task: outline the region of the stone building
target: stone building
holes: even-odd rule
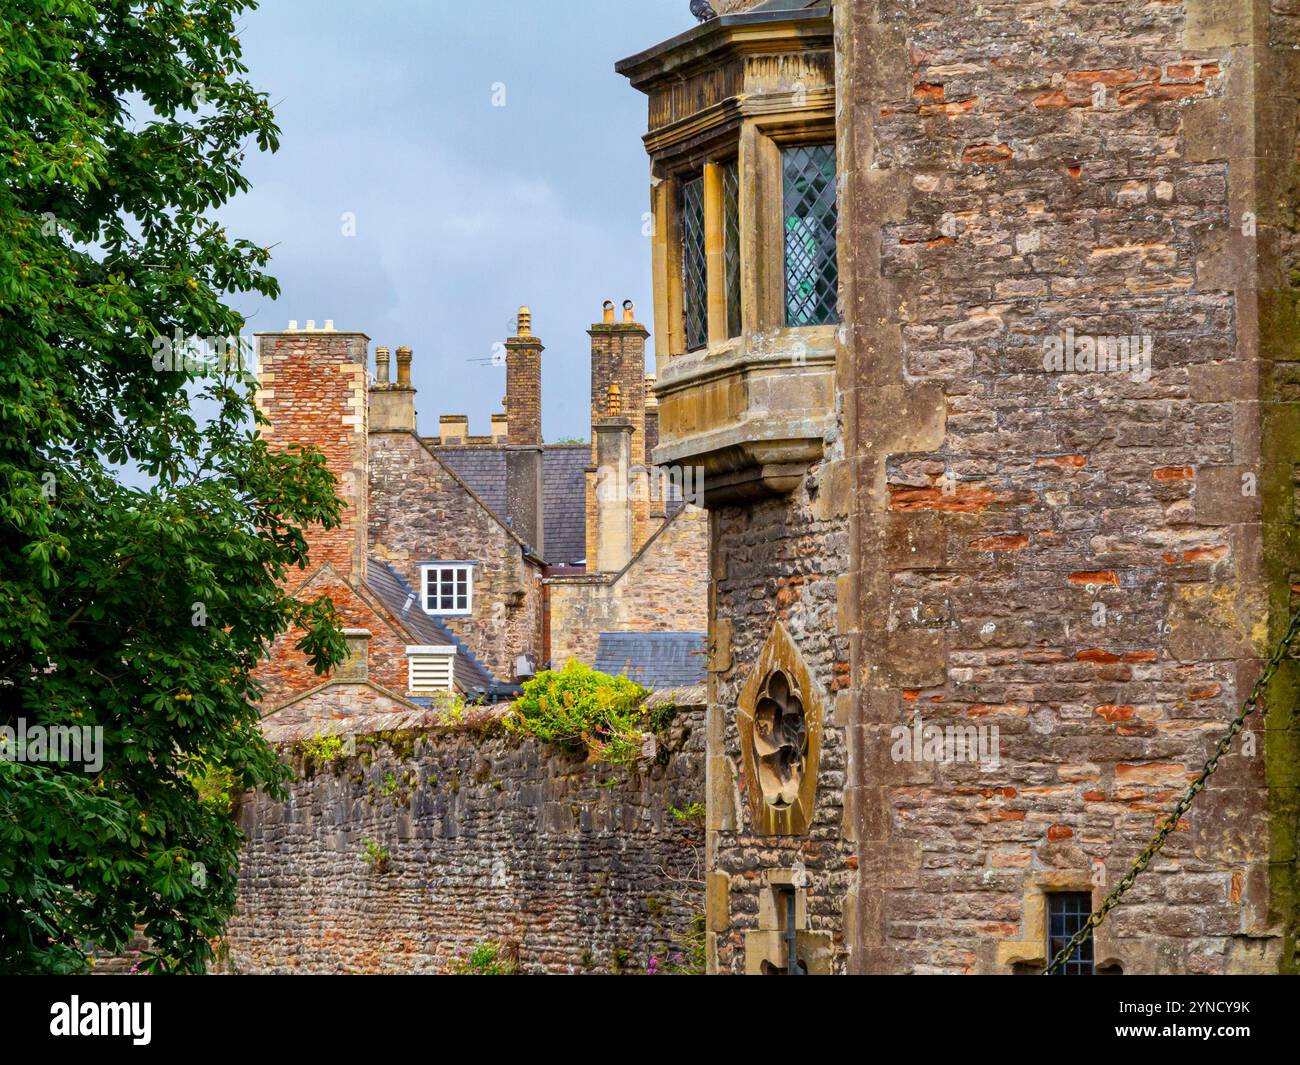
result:
[[[621,643],[625,667],[649,686],[702,683],[704,668],[706,515],[647,464],[647,440],[655,440],[656,410],[646,388],[645,332],[628,302],[622,322],[613,322],[612,303],[592,332],[593,444],[545,444],[542,435],[541,379],[543,343],[532,331],[531,313],[521,307],[515,334],[504,342],[505,412],[493,416],[489,436],[471,436],[465,415],[442,415],[437,436],[419,435],[409,348],[390,349],[377,346],[371,375],[369,337],[335,329],[332,322],[259,335],[260,408],[269,420],[264,432],[272,447],[314,446],[322,449],[346,506],[337,529],[311,529],[309,571],[291,583],[302,596],[329,595],[344,622],[351,652],[345,665],[324,679],[314,674],[296,645],[302,633],[288,632],[274,645],[259,674],[268,691],[263,706],[278,724],[409,711],[450,690],[474,700],[508,700],[537,669],[573,658],[594,664],[604,636],[640,634],[633,644]],[[687,677],[675,656],[685,641],[693,647],[694,674]]]
[[[710,969],[720,972],[1014,973],[1036,971],[1123,875],[1226,728],[1288,621],[1297,555],[1295,311],[1296,10],[1281,3],[902,3],[897,0],[714,0],[720,16],[620,62],[617,69],[649,98],[658,464],[702,470],[710,552],[706,874]],[[1071,969],[1099,973],[1295,971],[1297,958],[1295,669],[1288,661],[1205,791]]]

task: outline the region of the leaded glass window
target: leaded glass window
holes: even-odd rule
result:
[[[742,330],[741,309],[740,271],[739,173],[737,161],[733,160],[723,166],[724,248],[725,282],[727,317],[727,337],[740,337]]]
[[[1068,944],[1071,939],[1086,923],[1091,913],[1091,896],[1085,892],[1064,892],[1048,894],[1048,963]],[[1091,933],[1055,972],[1059,975],[1092,975],[1094,971],[1093,940]]]
[[[806,326],[837,323],[839,319],[837,306],[838,276],[836,240],[837,220],[835,150],[832,144],[790,147],[782,151],[786,321],[788,326]]]
[[[681,223],[683,262],[682,271],[686,350],[693,350],[706,346],[708,341],[708,300],[703,177],[684,182],[682,187],[681,208]]]

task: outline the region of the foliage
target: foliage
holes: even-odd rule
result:
[[[499,944],[490,940],[478,944],[467,954],[461,951],[449,965],[448,972],[453,975],[518,975],[518,964],[509,955],[508,951]]]
[[[363,849],[362,860],[376,870],[380,869],[385,866],[391,857],[391,850],[372,838],[366,838],[363,843]]]
[[[503,722],[507,730],[577,749],[585,746],[592,758],[616,765],[633,762],[641,756],[643,730],[650,721],[643,701],[648,691],[625,677],[612,677],[571,659],[560,671],[544,671],[523,685],[522,692]]]
[[[669,807],[669,811],[678,822],[685,823],[699,821],[703,821],[706,809],[702,802],[691,802],[685,808]]]
[[[684,941],[680,949],[668,950],[665,958],[651,957],[648,966],[648,975],[703,975],[706,971],[707,941],[705,915],[701,913],[692,914],[690,929],[684,935]]]
[[[322,768],[330,768],[342,763],[352,752],[355,743],[337,734],[323,735],[318,734],[302,741],[301,746],[304,758],[305,767],[309,772]]]
[[[238,337],[246,324],[226,301],[240,292],[276,295],[267,248],[228,235],[210,213],[248,185],[240,172],[248,146],[274,151],[279,136],[267,98],[248,83],[234,24],[252,4],[239,0],[0,0],[0,646],[1,724],[82,725],[103,729],[104,766],[97,773],[66,765],[0,761],[0,973],[82,970],[89,944],[121,951],[139,923],[153,946],[141,963],[147,971],[201,971],[234,906],[240,833],[216,797],[230,787],[276,789],[287,773],[259,732],[254,669],[275,636],[292,629],[318,673],[342,660],[346,649],[329,601],[298,602],[283,590],[306,561],[305,526],[337,526],[341,504],[323,457],[312,450],[272,451],[258,431],[250,380],[236,367],[181,361],[179,369],[157,368],[160,339]],[[208,791],[203,764],[220,768],[223,784]],[[147,485],[131,484],[122,468],[137,470]]]

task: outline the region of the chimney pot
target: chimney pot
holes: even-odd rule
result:
[[[615,320],[615,311],[613,301],[606,299],[603,304],[603,321],[606,323],[613,323]]]
[[[635,321],[635,307],[632,301],[630,299],[623,301],[623,322],[630,323]]]
[[[517,336],[531,336],[531,312],[527,306],[521,306],[518,311],[517,320]]]
[[[411,384],[411,368],[412,356],[411,349],[404,345],[398,347],[396,351],[397,369],[397,385],[408,388]]]
[[[315,331],[316,327],[316,323],[315,320],[308,320],[307,322],[306,329],[309,331]]]
[[[298,320],[290,320],[288,324],[288,331],[293,332],[298,330]]]
[[[390,383],[390,349],[385,346],[377,346],[376,351],[376,382],[384,385]]]

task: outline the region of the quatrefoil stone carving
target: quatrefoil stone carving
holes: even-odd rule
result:
[[[764,801],[778,810],[787,809],[797,801],[806,768],[808,741],[803,699],[787,674],[778,668],[769,675],[755,704],[753,738],[754,753],[758,769],[758,778]]]

